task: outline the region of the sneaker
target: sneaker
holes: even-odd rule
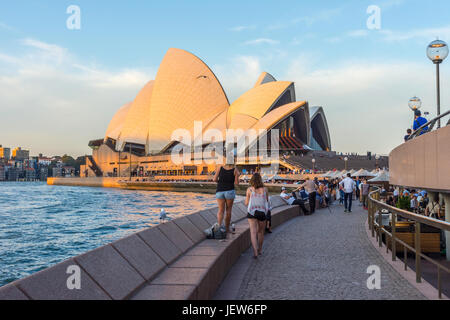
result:
[[[351,213],[353,211],[349,210],[348,209],[348,213]]]
[[[343,211],[346,213],[349,211],[346,209]]]

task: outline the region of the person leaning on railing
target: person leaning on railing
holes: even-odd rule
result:
[[[415,131],[422,127],[424,125],[428,123],[428,120],[425,118],[421,116],[421,112],[420,110],[416,110],[415,113],[415,118],[413,126],[413,130]],[[421,135],[427,132],[428,132],[429,128],[428,126],[426,127],[424,127],[422,131],[419,135]]]

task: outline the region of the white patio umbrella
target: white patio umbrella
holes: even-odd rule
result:
[[[388,171],[383,170],[374,178],[370,180],[368,180],[368,182],[377,183],[385,182],[389,182],[390,180],[390,176]]]
[[[356,173],[351,176],[356,177],[375,177],[376,175],[372,173],[367,171],[367,170],[362,169]]]
[[[321,175],[320,177],[323,178],[329,178],[333,176],[334,174],[334,172],[333,171],[329,171],[326,173]]]

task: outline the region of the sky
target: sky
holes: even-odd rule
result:
[[[423,100],[423,111],[430,112],[429,119],[436,114],[435,66],[426,57],[426,46],[437,38],[450,41],[450,1],[436,0],[432,5],[424,1],[406,0],[291,1],[279,0],[214,1],[210,0],[125,1],[53,0],[27,1],[17,0],[0,3],[0,143],[7,147],[21,146],[35,154],[78,156],[91,153],[87,141],[103,137],[110,119],[121,106],[133,100],[141,88],[156,75],[160,63],[168,48],[175,47],[190,51],[202,59],[214,72],[223,86],[231,102],[253,86],[261,72],[267,71],[279,80],[295,81],[297,100],[307,100],[311,106],[324,106],[331,133],[333,150],[348,152],[387,154],[401,143],[407,128],[411,127],[413,115],[408,108],[408,100],[415,95]],[[441,66],[441,110],[446,111],[450,102],[450,61],[445,61]],[[71,4],[80,8],[80,29],[70,29],[66,25],[72,14],[66,11]],[[373,11],[367,12],[372,5],[380,8],[379,19],[374,20]]]

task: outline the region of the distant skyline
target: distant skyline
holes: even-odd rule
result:
[[[398,0],[366,1],[362,0],[306,2],[296,0],[288,1],[146,1],[111,2],[105,1],[18,1],[0,3],[0,145],[13,148],[19,146],[35,155],[42,153],[48,156],[68,154],[74,157],[90,153],[87,141],[103,137],[110,119],[123,104],[132,101],[142,87],[155,76],[160,62],[168,48],[175,47],[190,51],[207,63],[221,82],[231,103],[253,86],[261,72],[266,71],[278,79],[296,82],[297,100],[307,100],[311,106],[324,106],[331,133],[333,151],[387,154],[401,143],[407,128],[412,126],[412,113],[408,108],[408,100],[417,94],[432,118],[436,113],[435,68],[425,55],[426,46],[437,37],[450,43],[450,2],[441,0],[433,2]],[[441,65],[441,111],[446,111],[450,102],[450,58]],[[65,12],[71,4],[81,9],[81,30],[67,29],[66,22],[70,15]],[[381,29],[369,29],[367,8],[374,5],[381,9]]]

